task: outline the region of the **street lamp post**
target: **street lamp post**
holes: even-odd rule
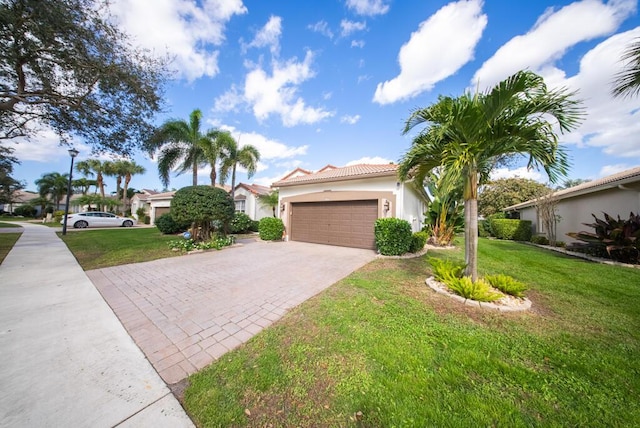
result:
[[[63,224],[62,234],[66,236],[67,226],[67,218],[69,209],[70,195],[71,197],[72,176],[74,159],[80,152],[74,148],[68,150],[68,152],[71,157],[71,164],[68,183],[65,208]]]

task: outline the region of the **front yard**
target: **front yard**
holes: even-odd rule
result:
[[[284,319],[191,378],[184,399],[185,407],[198,426],[499,426],[634,426],[640,418],[640,277],[640,270],[594,264],[514,242],[480,240],[480,273],[506,273],[530,285],[529,297],[535,308],[529,313],[500,314],[463,306],[431,291],[423,282],[429,273],[426,258],[403,260],[377,260],[292,311]],[[462,250],[429,252],[429,256],[462,258]]]

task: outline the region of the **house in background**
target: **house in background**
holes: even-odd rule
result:
[[[637,215],[640,211],[640,166],[625,171],[555,192],[554,195],[557,201],[556,212],[558,219],[556,226],[556,239],[569,242],[576,241],[566,235],[568,232],[592,231],[594,230],[581,223],[594,223],[593,214],[602,219],[604,212],[614,217],[618,216],[625,220],[631,212]],[[505,208],[504,212],[515,213],[522,220],[531,220],[534,234],[542,234],[546,233],[539,218],[534,199]]]
[[[31,203],[39,197],[39,193],[35,192],[20,190],[13,192],[12,203],[0,204],[0,211],[3,211],[7,213],[13,214],[16,208],[24,205],[31,204],[36,210],[36,216],[42,216],[41,206]]]
[[[150,204],[147,197],[158,194],[159,192],[153,190],[147,189],[142,189],[141,192],[134,194],[130,201],[131,205],[131,213],[139,222],[143,222],[144,218],[139,218],[137,212],[140,208],[144,209],[145,215],[150,216],[151,209]]]
[[[291,240],[342,246],[375,249],[374,224],[377,218],[394,217],[404,219],[410,223],[414,232],[421,230],[428,198],[423,188],[416,186],[411,182],[400,182],[397,176],[397,164],[374,165],[370,164],[361,164],[341,168],[329,165],[314,173],[303,170],[295,170],[271,186],[279,190],[280,200],[279,213],[285,225],[285,236]]]
[[[271,188],[261,185],[240,183],[235,187],[234,198],[235,208],[236,212],[241,212],[246,214],[253,220],[259,220],[265,217],[273,216],[273,210],[269,207],[263,206],[259,201],[259,197],[270,193]]]

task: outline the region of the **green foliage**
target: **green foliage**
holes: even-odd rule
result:
[[[231,236],[218,236],[208,241],[198,242],[191,239],[186,239],[169,241],[168,244],[169,248],[173,250],[178,250],[182,252],[188,252],[196,250],[203,250],[214,249],[219,250],[227,246],[232,246],[235,242],[235,237]]]
[[[428,233],[423,231],[412,233],[411,244],[410,242],[409,252],[414,253],[418,252],[422,250],[426,244],[428,237]]]
[[[547,186],[534,180],[521,178],[507,178],[492,181],[482,187],[479,192],[478,201],[478,214],[487,217],[496,213],[501,213],[504,208],[513,205],[533,199],[550,191]]]
[[[249,230],[251,232],[258,232],[259,230],[259,226],[260,222],[256,220],[252,220],[251,223]]]
[[[244,233],[250,230],[252,225],[252,221],[250,217],[246,214],[241,212],[236,212],[232,221],[230,225],[231,229],[231,233]]]
[[[458,278],[462,277],[465,268],[465,264],[447,259],[441,259],[430,257],[428,261],[431,267],[432,273],[437,281],[443,282],[450,278]]]
[[[209,186],[189,186],[181,189],[176,192],[171,202],[171,214],[177,222],[193,222],[195,227],[193,231],[193,239],[197,241],[208,241],[211,236],[211,232],[212,222],[217,222],[222,226],[222,230],[226,231],[228,225],[234,217],[235,212],[233,200],[227,192],[220,188]]]
[[[604,219],[599,219],[593,214],[595,221],[594,223],[582,223],[586,226],[594,228],[595,233],[583,231],[578,233],[569,233],[566,235],[588,244],[582,250],[586,252],[590,252],[596,255],[606,254],[610,258],[619,262],[636,264],[640,264],[640,215],[635,215],[632,211],[628,219],[622,220],[619,215],[615,218],[603,212]]]
[[[486,275],[484,278],[491,286],[499,290],[504,293],[520,298],[524,298],[524,292],[529,288],[525,284],[521,282],[516,280],[512,277],[507,275],[501,274],[495,275]]]
[[[464,229],[464,218],[462,196],[462,183],[455,180],[446,170],[440,174],[432,173],[429,174],[426,185],[428,194],[432,197],[425,212],[424,229],[430,236],[434,244],[442,246],[450,245],[454,238],[456,233],[461,233]]]
[[[448,278],[443,281],[450,290],[459,295],[465,298],[481,302],[490,302],[500,299],[502,295],[492,290],[489,283],[482,279],[478,279],[477,281],[473,282],[469,276],[465,276],[458,278],[454,277]]]
[[[145,209],[143,207],[139,207],[136,211],[136,216],[137,214],[138,219],[143,219],[146,214]]]
[[[171,213],[167,213],[162,215],[155,220],[155,224],[159,231],[164,234],[174,234],[183,232],[187,230],[191,225],[191,221],[185,222],[179,222],[175,220]]]
[[[531,237],[531,242],[535,244],[542,245],[548,245],[549,243],[549,241],[547,237],[542,235],[535,235]]]
[[[532,234],[532,222],[527,220],[505,219],[491,219],[490,222],[491,229],[493,236],[499,239],[503,239],[519,241],[530,241]]]
[[[13,212],[17,215],[19,216],[28,217],[35,217],[37,211],[36,208],[31,205],[27,204],[26,204],[14,208]]]
[[[144,224],[148,224],[146,225],[150,224],[150,216],[146,215],[144,217]]]
[[[282,220],[278,218],[270,217],[265,217],[259,221],[259,233],[260,239],[268,241],[277,241],[282,239],[284,231],[284,225]]]
[[[58,211],[54,211],[53,214],[54,222],[59,223],[62,219],[64,215],[65,211],[63,210],[56,210]]]
[[[408,221],[396,218],[382,218],[376,220],[374,227],[375,240],[379,253],[383,255],[390,255],[395,256],[404,254],[408,252],[410,248],[412,240],[412,235],[411,226]]]

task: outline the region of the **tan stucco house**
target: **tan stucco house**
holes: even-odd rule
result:
[[[394,217],[407,220],[411,225],[414,232],[422,229],[427,199],[424,189],[414,186],[412,182],[400,182],[397,177],[397,164],[374,165],[369,163],[344,167],[328,165],[315,173],[299,169],[271,185],[279,191],[280,200],[279,213],[285,225],[285,237],[291,240],[363,248],[375,248],[374,229],[375,220],[379,218]]]
[[[581,223],[593,223],[592,213],[601,219],[603,211],[615,217],[619,215],[623,219],[628,218],[631,211],[637,215],[640,211],[640,166],[625,171],[555,192],[553,196],[557,199],[556,212],[558,219],[556,226],[556,239],[569,242],[575,241],[566,235],[568,232],[594,231]],[[505,212],[517,213],[520,219],[532,221],[533,234],[545,234],[546,232],[543,228],[536,209],[536,200],[531,200],[505,208]]]
[[[253,220],[259,220],[273,215],[273,210],[260,204],[259,199],[260,196],[269,194],[271,190],[269,187],[256,184],[239,183],[235,188],[234,197],[235,210],[246,214]]]

